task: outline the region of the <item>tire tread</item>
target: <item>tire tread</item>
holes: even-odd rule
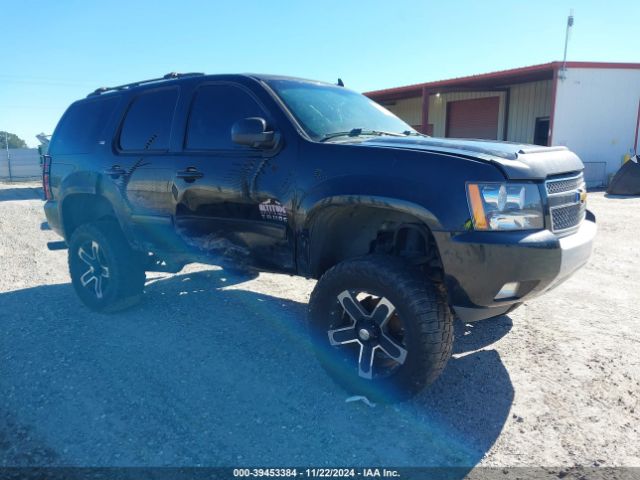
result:
[[[119,311],[129,308],[139,302],[142,296],[146,277],[143,266],[127,242],[116,220],[108,219],[102,219],[97,221],[81,225],[74,232],[71,238],[69,251],[68,264],[70,274],[73,281],[74,275],[71,256],[75,248],[76,239],[84,235],[94,238],[102,245],[107,245],[112,254],[116,259],[115,274],[114,274],[116,290],[112,295],[109,302],[99,302],[87,303],[80,294],[83,303],[93,310],[105,313],[110,313]],[[74,287],[78,290],[77,284],[74,279]]]
[[[343,278],[364,275],[375,278],[377,282],[397,292],[404,298],[410,299],[407,306],[413,314],[413,320],[417,328],[419,339],[421,372],[413,376],[414,380],[405,393],[406,397],[412,396],[433,382],[444,369],[452,353],[453,343],[453,320],[446,298],[444,287],[431,282],[423,272],[398,257],[379,255],[370,255],[349,260],[336,265],[327,271],[319,281],[310,298],[310,318],[312,317],[314,309],[319,307],[317,299],[322,296],[325,285],[331,285]]]

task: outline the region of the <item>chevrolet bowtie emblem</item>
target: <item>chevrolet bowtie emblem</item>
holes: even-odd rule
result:
[[[583,190],[581,190],[577,193],[579,193],[579,197],[580,203],[584,203],[586,201],[587,197],[587,192]]]

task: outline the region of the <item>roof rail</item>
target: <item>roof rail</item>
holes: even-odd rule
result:
[[[113,87],[101,87],[90,93],[87,97],[96,96],[106,92],[112,91],[125,90],[142,85],[151,83],[160,82],[166,80],[188,77],[199,76],[205,75],[203,73],[199,73],[195,72],[189,73],[181,73],[171,72],[161,77],[117,86]]]

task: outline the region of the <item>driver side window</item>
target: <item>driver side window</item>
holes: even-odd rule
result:
[[[239,120],[249,117],[267,117],[265,112],[253,97],[241,87],[225,84],[211,84],[198,88],[193,99],[189,116],[185,145],[187,150],[239,150],[249,148],[233,143],[231,137],[231,130],[234,123]]]

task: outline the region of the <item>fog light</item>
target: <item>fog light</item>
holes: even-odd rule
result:
[[[496,300],[500,300],[509,298],[516,297],[516,294],[519,287],[519,282],[510,282],[503,285],[503,286],[493,299]]]

